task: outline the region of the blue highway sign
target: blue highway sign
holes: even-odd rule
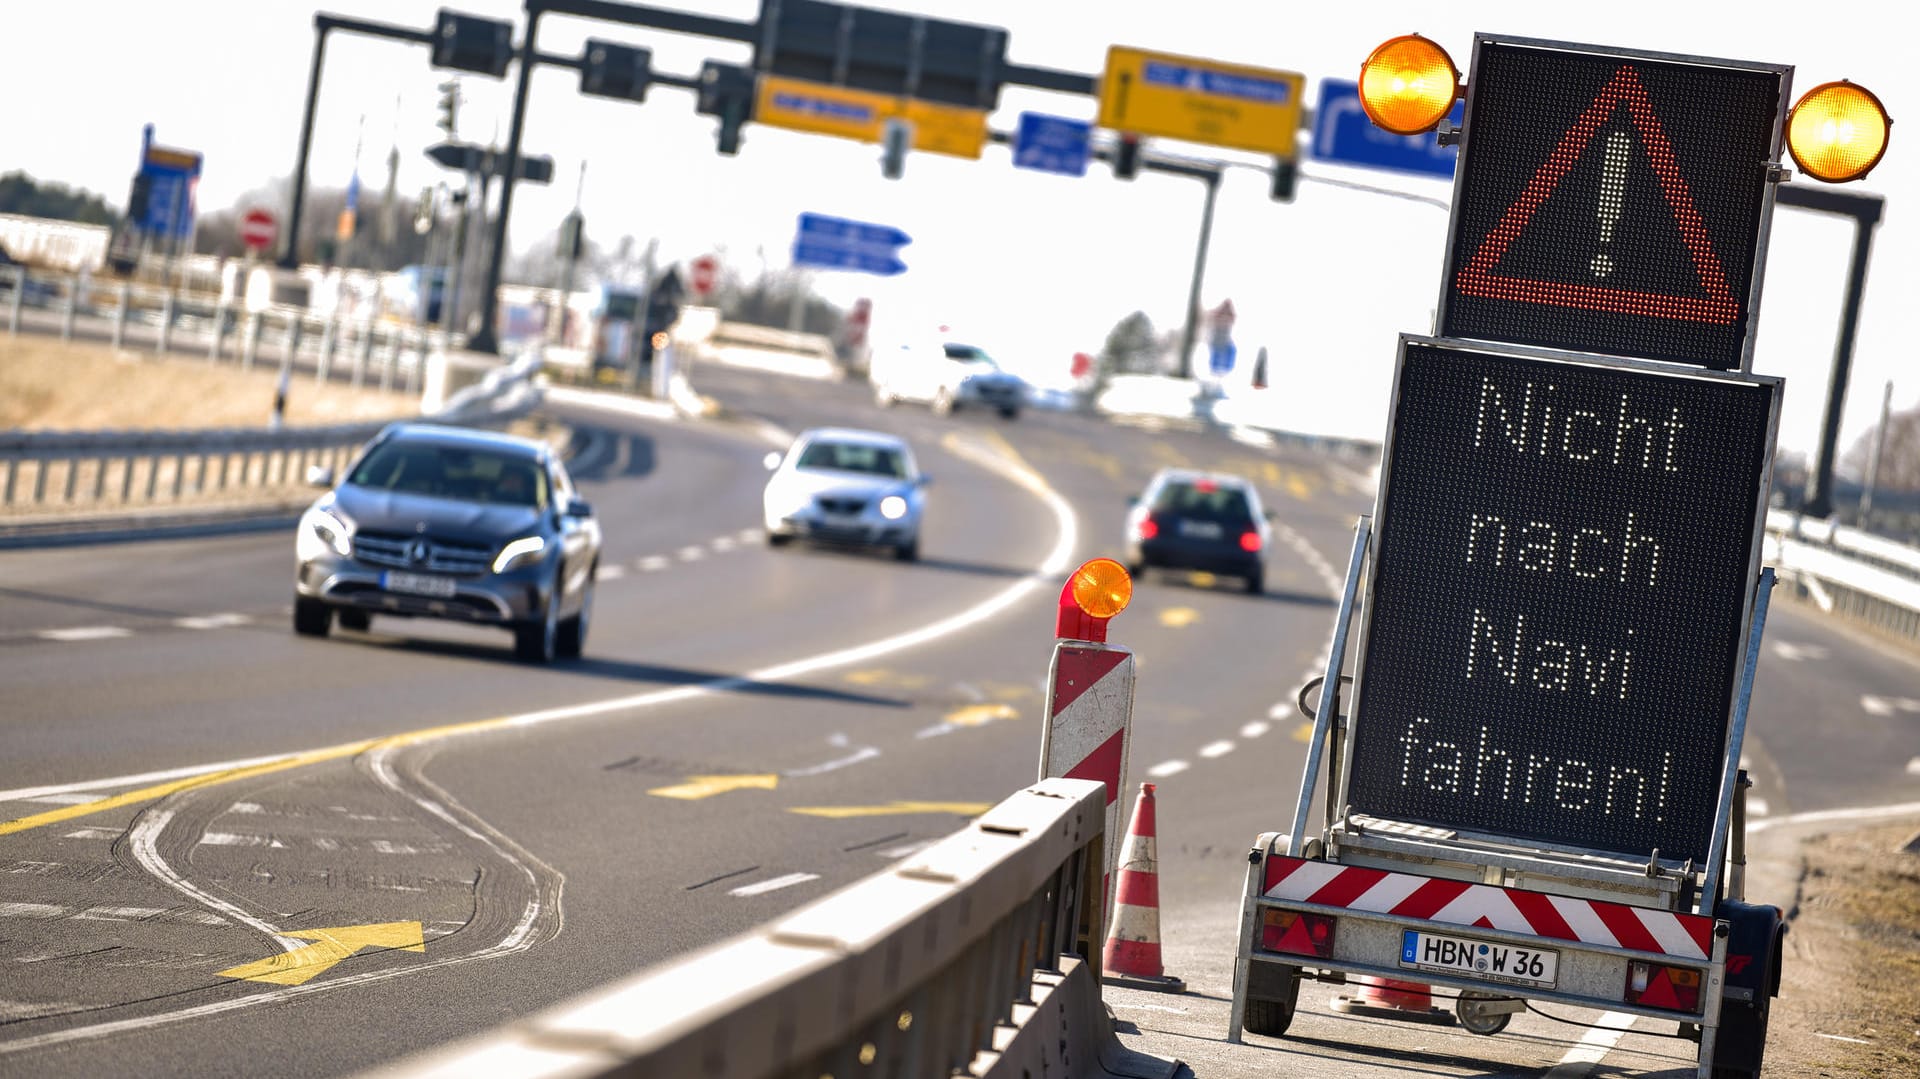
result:
[[[1411,136],[1394,135],[1375,126],[1365,115],[1355,82],[1326,77],[1320,81],[1310,152],[1313,159],[1344,165],[1398,171],[1449,179],[1453,176],[1459,148],[1441,146],[1432,132]],[[1464,103],[1457,102],[1448,120],[1456,126],[1462,122]]]
[[[1090,156],[1091,123],[1038,113],[1022,112],[1020,118],[1013,158],[1014,166],[1073,176],[1086,175]]]
[[[882,248],[893,248],[909,244],[912,238],[900,229],[890,226],[834,217],[813,213],[802,213],[799,217],[798,234],[801,242],[818,245],[855,246]]]
[[[892,252],[884,248],[869,246],[842,246],[796,239],[792,252],[792,261],[797,265],[856,271],[888,276],[904,272],[908,267]]]

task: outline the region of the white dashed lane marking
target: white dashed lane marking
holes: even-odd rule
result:
[[[202,835],[200,842],[205,845],[224,846],[262,846],[274,849],[285,849],[285,844],[270,836],[217,832],[208,832]]]
[[[1174,775],[1186,770],[1190,767],[1188,761],[1176,759],[1160,763],[1148,769],[1148,774],[1155,778],[1162,778]]]
[[[656,555],[643,558],[637,563],[637,568],[644,572],[653,572],[668,568],[671,560],[663,556]]]
[[[763,894],[818,879],[818,874],[795,872],[768,880],[738,887],[730,890],[729,894],[738,897],[749,897]]]
[[[115,840],[124,832],[115,829],[99,827],[85,827],[65,834],[66,838],[97,840]]]
[[[1256,720],[1246,724],[1239,730],[1242,737],[1250,739],[1259,737],[1271,729],[1269,722]]]
[[[1268,714],[1269,719],[1276,720],[1283,720],[1289,717],[1293,712],[1292,706],[1287,703],[1278,703],[1271,707]]]
[[[1198,751],[1200,756],[1211,759],[1219,757],[1231,752],[1236,747],[1232,741],[1222,740],[1205,745]]]
[[[611,581],[618,580],[624,577],[626,573],[625,567],[614,564],[600,567],[597,571],[597,579],[603,581]]]
[[[123,627],[115,626],[84,626],[40,631],[35,635],[46,640],[60,642],[74,642],[120,638],[131,636],[131,631]]]
[[[711,545],[714,550],[718,552],[725,552],[734,549],[738,543],[732,536],[722,536],[711,541]]]
[[[1873,695],[1863,695],[1860,699],[1862,709],[1872,716],[1892,716],[1896,711],[1906,713],[1920,713],[1920,698],[1904,697],[1892,697]]]
[[[174,620],[174,625],[180,628],[192,630],[206,630],[235,627],[249,624],[253,620],[248,615],[232,612],[185,617]]]
[[[678,553],[678,558],[683,561],[695,561],[705,557],[706,552],[703,548],[690,545],[681,549]]]

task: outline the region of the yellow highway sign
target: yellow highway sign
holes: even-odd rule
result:
[[[1100,86],[1099,126],[1131,134],[1160,136],[1290,158],[1297,157],[1296,143],[1303,105],[1305,76],[1297,73],[1116,46],[1111,46]]]
[[[902,116],[914,125],[912,149],[974,159],[980,158],[988,138],[987,112],[779,76],[760,75],[753,120],[773,126],[873,143],[881,141],[887,119]]]

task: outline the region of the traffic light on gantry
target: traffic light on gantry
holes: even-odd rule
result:
[[[457,81],[450,79],[439,84],[440,96],[438,100],[438,111],[437,127],[450,137],[456,135],[459,98],[459,85]]]
[[[1115,145],[1112,159],[1113,173],[1116,179],[1131,180],[1135,178],[1138,172],[1140,152],[1140,140],[1138,136],[1121,134]]]
[[[583,52],[580,83],[580,91],[585,94],[638,102],[643,101],[651,81],[651,53],[648,49],[589,39]]]
[[[510,22],[481,18],[442,9],[437,14],[432,41],[432,66],[483,74],[496,78],[503,77],[512,58],[512,26]]]
[[[1003,28],[928,19],[913,15],[812,0],[781,0],[766,6],[769,31],[756,45],[753,68],[770,74],[973,109],[990,110],[997,106],[1008,36]]]
[[[913,126],[909,121],[896,117],[887,119],[883,131],[882,173],[884,178],[891,180],[901,179],[904,173],[904,163],[913,140]]]
[[[696,113],[717,117],[720,122],[716,133],[717,149],[721,155],[733,156],[739,152],[742,126],[751,118],[756,84],[753,73],[746,68],[709,60],[703,63],[696,106]]]
[[[1284,158],[1276,158],[1273,166],[1270,196],[1275,202],[1293,202],[1297,176],[1297,162]]]

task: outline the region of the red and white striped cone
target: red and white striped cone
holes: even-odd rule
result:
[[[1433,1006],[1430,986],[1420,983],[1356,974],[1351,980],[1360,986],[1359,995],[1336,995],[1329,1006],[1334,1010],[1346,1014],[1447,1025],[1454,1023],[1454,1012]]]
[[[1175,993],[1185,991],[1184,980],[1163,973],[1160,943],[1154,784],[1142,783],[1119,861],[1111,927],[1103,951],[1103,981],[1114,985]]]

